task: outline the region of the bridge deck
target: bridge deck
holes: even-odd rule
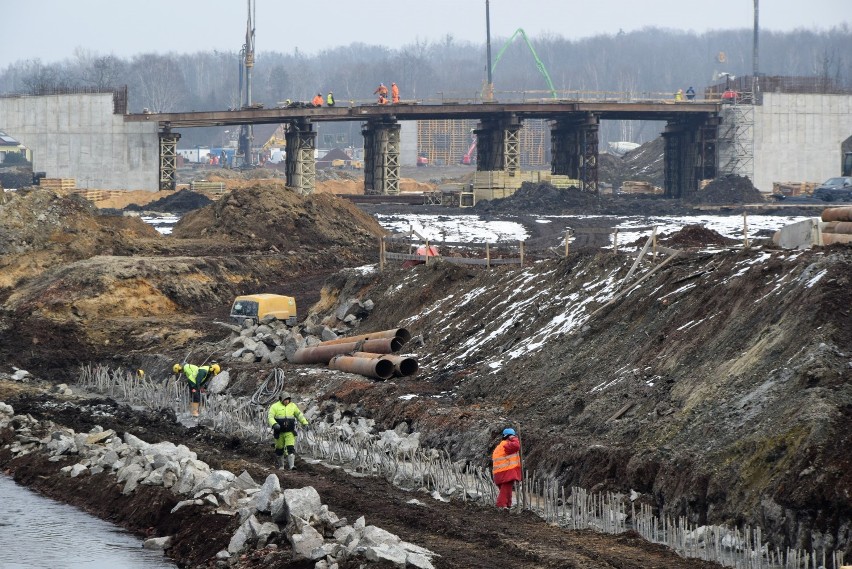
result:
[[[511,113],[520,118],[555,119],[588,113],[592,113],[604,120],[644,120],[667,121],[688,116],[719,114],[722,104],[713,102],[662,102],[658,101],[606,102],[558,101],[511,103],[408,104],[382,105],[375,104],[346,107],[250,109],[229,111],[129,114],[124,115],[125,122],[157,122],[161,127],[168,126],[172,128],[253,124],[276,124],[300,120],[315,122],[362,121],[385,119],[402,121],[409,120],[471,119],[477,120]]]

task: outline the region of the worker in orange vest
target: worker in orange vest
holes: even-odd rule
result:
[[[393,82],[391,87],[392,103],[396,104],[400,102],[399,94],[399,90],[397,84]]]
[[[317,93],[315,97],[313,98],[312,102],[315,107],[322,107],[323,102],[323,98],[321,94]]]
[[[379,104],[385,104],[387,99],[388,91],[387,87],[382,83],[381,83],[374,92],[374,94],[377,94],[379,98]]]
[[[520,453],[520,442],[513,428],[505,428],[502,433],[502,439],[492,453],[492,472],[494,481],[499,490],[496,504],[498,508],[510,508],[512,504],[512,495],[514,482],[522,480]]]

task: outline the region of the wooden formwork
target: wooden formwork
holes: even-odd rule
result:
[[[417,147],[419,155],[425,155],[431,165],[449,165],[461,163],[464,156],[468,151],[474,139],[473,131],[479,123],[475,120],[445,120],[418,121]],[[549,133],[549,127],[545,119],[531,119],[523,122],[519,135],[520,164],[525,167],[544,166],[547,162],[547,152]]]
[[[511,173],[503,171],[477,171],[474,175],[473,187],[474,201],[505,198],[514,194],[524,182],[538,183],[550,181],[551,175],[549,171],[529,170]]]

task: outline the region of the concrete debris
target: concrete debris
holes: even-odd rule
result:
[[[227,560],[251,550],[273,547],[279,535],[291,545],[294,559],[313,560],[317,566],[334,567],[349,557],[359,563],[389,561],[399,565],[429,569],[435,553],[403,541],[396,535],[366,523],[362,516],[351,526],[323,504],[317,491],[312,487],[282,489],[277,474],[269,474],[260,487],[245,470],[238,476],[229,471],[212,469],[185,446],[164,442],[152,444],[126,432],[123,440],[112,431],[96,426],[88,433],[76,433],[69,429],[57,428],[48,422],[42,424],[29,417],[14,415],[13,407],[0,401],[0,428],[15,425],[15,444],[8,447],[17,457],[37,451],[52,457],[76,455],[80,458],[75,464],[65,466],[59,471],[72,478],[84,475],[92,466],[114,475],[116,483],[124,483],[123,494],[131,494],[140,484],[163,485],[167,474],[171,473],[175,482],[171,487],[173,494],[190,496],[178,502],[172,509],[172,514],[186,507],[199,507],[222,513],[230,511],[219,509],[223,503],[232,508],[229,515],[239,516],[241,523],[230,539],[227,549],[216,553],[216,560]],[[148,549],[165,550],[175,545],[173,535],[146,539],[143,546]],[[414,436],[401,437],[396,431],[385,431],[389,447]],[[48,430],[49,436],[42,439],[30,435],[36,430]],[[372,425],[365,422],[355,428],[369,429]]]

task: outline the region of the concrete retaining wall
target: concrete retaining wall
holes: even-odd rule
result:
[[[159,147],[156,123],[124,122],[122,116],[113,114],[113,97],[110,93],[12,97],[0,98],[0,128],[33,150],[33,171],[45,171],[48,178],[75,178],[77,188],[143,190],[156,191],[158,187]]]
[[[755,107],[754,160],[754,185],[763,192],[772,192],[773,182],[821,182],[830,177],[839,176],[841,172],[841,143],[852,135],[852,96],[845,95],[797,94],[764,93],[763,105]]]

